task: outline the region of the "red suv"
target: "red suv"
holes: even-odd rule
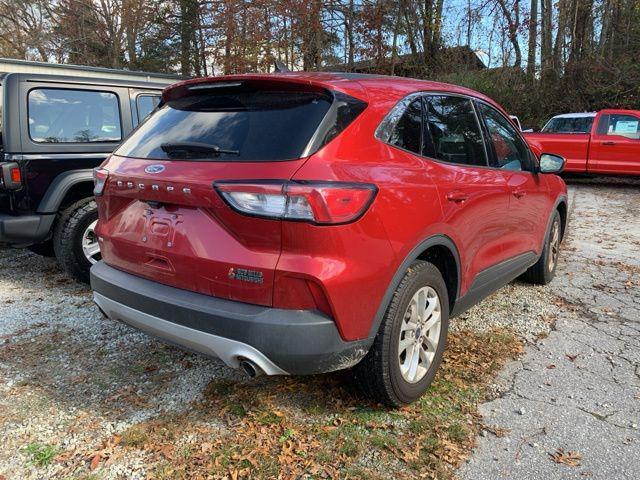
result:
[[[100,221],[96,228],[103,260],[90,269],[95,300],[106,315],[191,350],[219,357],[230,367],[242,367],[248,374],[311,374],[355,367],[355,377],[375,399],[393,406],[416,400],[431,383],[443,354],[450,317],[465,310],[496,289],[523,274],[537,284],[552,280],[567,216],[567,189],[556,173],[562,169],[564,159],[551,155],[534,155],[501,107],[485,96],[471,90],[433,82],[369,75],[318,73],[291,73],[204,78],[173,85],[164,91],[161,105],[94,174]]]

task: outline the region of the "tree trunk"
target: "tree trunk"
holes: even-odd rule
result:
[[[527,73],[527,74],[531,79],[535,78],[536,57],[537,45],[537,33],[538,11],[538,4],[537,0],[531,0],[530,7],[529,37],[528,42]]]
[[[551,73],[552,67],[552,32],[553,28],[552,23],[552,0],[541,0],[541,57],[542,77],[544,78]]]

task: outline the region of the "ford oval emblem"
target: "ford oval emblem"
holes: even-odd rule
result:
[[[165,170],[165,166],[160,164],[153,164],[155,165],[150,165],[145,168],[145,172],[151,174],[155,174],[163,172]]]

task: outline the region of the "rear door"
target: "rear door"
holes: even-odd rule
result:
[[[629,174],[636,175],[640,174],[640,114],[630,113],[621,114],[615,113],[608,113],[600,115],[591,143],[589,161],[589,171],[593,173],[620,174]]]
[[[500,172],[488,167],[486,150],[480,125],[472,101],[464,97],[434,94],[425,97],[427,105],[428,140],[429,144],[424,155],[435,159],[432,176],[437,182],[446,223],[453,227],[456,242],[462,258],[463,294],[478,273],[505,260],[504,242],[507,231],[505,219],[508,215],[509,201],[509,190],[506,180]]]
[[[325,118],[334,107],[332,94],[320,88],[282,82],[278,84],[247,80],[243,81],[186,86],[179,94],[173,92],[170,99],[129,137],[105,166],[110,172],[107,189],[99,201],[100,217],[98,232],[102,239],[103,260],[115,267],[166,284],[214,296],[268,306],[272,304],[273,275],[281,249],[281,221],[241,215],[224,203],[213,187],[215,181],[289,180],[306,160]]]

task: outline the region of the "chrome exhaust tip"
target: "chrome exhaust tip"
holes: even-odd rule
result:
[[[256,378],[264,373],[260,367],[250,360],[245,359],[240,361],[240,368],[251,378]]]

